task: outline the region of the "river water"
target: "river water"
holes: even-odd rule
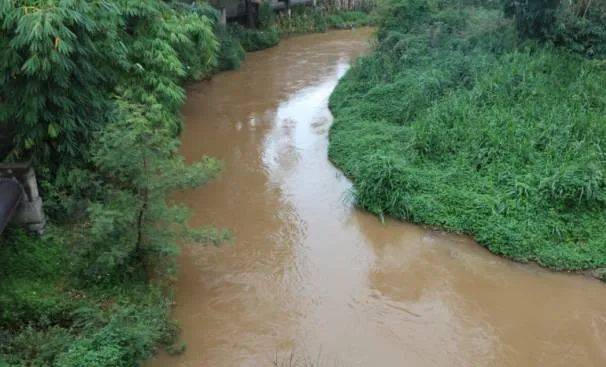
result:
[[[372,30],[362,29],[353,31],[339,31],[289,38],[275,48],[251,54],[239,70],[223,73],[189,88],[184,114],[186,122],[182,140],[182,153],[190,163],[207,154],[221,159],[226,166],[220,178],[201,188],[183,193],[177,198],[193,208],[192,225],[212,224],[233,230],[234,243],[216,247],[186,248],[180,260],[181,272],[176,287],[175,318],[181,323],[186,352],[176,358],[161,353],[148,366],[271,366],[276,359],[312,360],[323,366],[606,366],[606,289],[602,283],[583,277],[549,272],[532,265],[521,265],[494,256],[468,238],[394,221],[384,223],[352,206],[349,181],[327,160],[327,135],[332,117],[326,106],[329,95],[354,58],[367,50]]]

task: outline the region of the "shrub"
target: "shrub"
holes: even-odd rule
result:
[[[229,24],[229,31],[234,38],[238,39],[241,44],[243,49],[248,52],[251,52],[260,50],[275,46],[279,41],[279,34],[276,27],[272,27],[268,29],[252,29],[246,28],[238,24]]]
[[[229,70],[238,69],[242,61],[244,60],[246,52],[242,46],[239,39],[235,36],[224,26],[218,26],[216,32],[217,38],[220,45],[217,70]]]
[[[258,27],[261,29],[268,29],[274,26],[276,19],[274,11],[271,6],[270,1],[264,1],[259,5],[258,16]]]

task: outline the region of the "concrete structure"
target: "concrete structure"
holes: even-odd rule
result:
[[[247,0],[216,0],[211,2],[211,4],[221,11],[225,12],[226,19],[230,19],[243,17],[247,15]],[[268,0],[272,8],[277,11],[286,9],[290,7],[302,5],[311,5],[316,2],[313,0]],[[263,1],[261,0],[250,0],[250,3],[258,5]]]
[[[30,231],[38,233],[42,233],[46,223],[46,218],[44,214],[42,200],[39,194],[36,176],[30,162],[20,162],[18,163],[0,163],[0,179],[3,183],[3,187],[7,189],[0,191],[0,201],[7,209],[1,214],[0,221],[6,223],[12,218],[13,223],[24,226]],[[15,201],[15,196],[14,191],[17,183],[21,192],[19,196],[18,205]],[[11,211],[10,207],[11,205],[15,206]]]
[[[15,179],[0,179],[0,233],[2,232],[14,215],[23,197],[23,193],[21,185]]]

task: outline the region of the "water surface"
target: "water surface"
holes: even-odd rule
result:
[[[517,264],[494,256],[468,238],[393,221],[382,224],[376,218],[354,208],[349,197],[350,183],[327,159],[327,133],[332,120],[326,104],[329,95],[354,58],[367,50],[371,31],[364,29],[287,38],[277,47],[249,55],[240,70],[224,73],[190,88],[184,112],[185,120],[182,153],[191,162],[206,154],[222,159],[226,168],[219,179],[202,188],[181,194],[179,198],[193,209],[193,225],[211,224],[232,229],[236,238],[233,245],[184,250],[174,312],[182,327],[182,337],[188,348],[183,355],[174,358],[161,353],[149,366],[270,366],[276,354],[282,359],[294,350],[296,356],[320,360],[328,366],[606,366],[606,288],[599,282],[578,276],[551,273],[534,266]]]

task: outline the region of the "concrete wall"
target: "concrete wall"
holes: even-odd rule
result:
[[[215,0],[210,3],[215,7],[220,10],[225,9],[227,19],[232,18],[243,17],[246,13],[246,8],[244,0]],[[286,8],[286,1],[269,0],[270,4],[274,10],[281,10]],[[310,5],[315,2],[312,0],[290,0],[289,2],[290,6],[303,5]],[[252,0],[252,1],[260,4],[261,0]]]
[[[12,221],[13,223],[24,226],[30,231],[38,233],[42,233],[46,223],[46,219],[43,209],[43,203],[39,193],[36,176],[34,170],[28,161],[24,163],[14,163],[0,164],[0,177],[11,179],[15,179],[20,183],[23,193],[21,201],[14,214]]]

